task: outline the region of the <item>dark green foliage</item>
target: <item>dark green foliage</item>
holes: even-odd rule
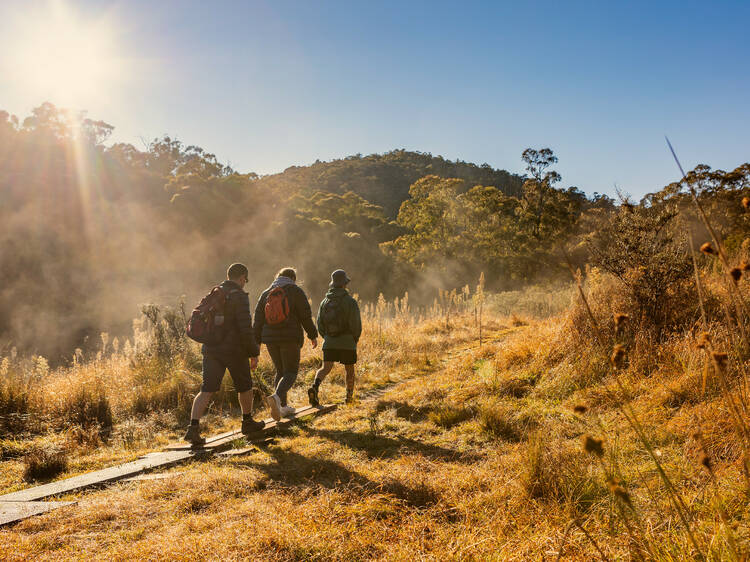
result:
[[[640,329],[647,330],[659,339],[671,329],[683,326],[697,315],[695,290],[692,274],[692,263],[683,239],[678,238],[677,212],[673,205],[637,206],[625,202],[606,226],[597,232],[589,241],[594,263],[617,278],[624,288],[625,310],[616,311],[627,313]]]

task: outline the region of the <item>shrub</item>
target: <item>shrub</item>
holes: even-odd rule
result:
[[[648,207],[641,205],[635,206],[625,201],[607,225],[598,231],[589,242],[593,263],[616,278],[619,282],[627,308],[617,312],[628,312],[637,329],[650,331],[659,341],[668,333],[687,325],[696,312],[685,303],[695,302],[695,289],[692,277],[692,263],[683,243],[675,239],[677,210],[673,207],[664,205]]]
[[[49,447],[45,448],[36,448],[23,457],[24,469],[23,477],[25,481],[29,482],[37,480],[45,480],[53,478],[67,469],[67,456],[63,450]]]
[[[97,425],[101,430],[107,431],[112,428],[113,422],[112,410],[108,399],[103,389],[100,388],[93,390],[85,386],[81,386],[62,400],[58,415],[69,424],[73,424],[85,428],[90,428]]]
[[[429,415],[429,419],[438,426],[446,428],[450,428],[474,417],[475,413],[473,409],[469,407],[460,407],[449,405],[442,405],[434,409]]]
[[[587,509],[604,493],[602,487],[597,485],[589,472],[587,460],[584,453],[577,449],[571,450],[561,443],[554,443],[541,431],[536,431],[530,434],[524,452],[523,470],[520,479],[524,490],[530,498],[571,504],[578,512]]]
[[[479,410],[479,419],[480,425],[483,431],[491,436],[503,439],[507,441],[516,442],[520,441],[528,430],[530,425],[528,421],[520,418],[516,409],[511,404],[501,401],[495,401],[482,405]]]

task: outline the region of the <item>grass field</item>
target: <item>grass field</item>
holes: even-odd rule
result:
[[[703,556],[712,560],[741,560],[748,552],[747,478],[743,475],[743,449],[719,377],[705,375],[706,356],[689,333],[650,347],[645,358],[632,351],[618,370],[609,360],[610,351],[589,341],[580,304],[549,318],[493,316],[483,320],[483,346],[478,345],[478,327],[471,311],[419,321],[405,315],[385,321],[368,315],[359,368],[358,403],[284,430],[273,445],[244,457],[198,461],[172,469],[174,478],[121,484],[72,497],[79,505],[27,520],[0,532],[2,559],[95,559],[424,560],[637,559],[681,560]],[[51,402],[46,415],[70,415],[69,403],[83,385],[103,393],[114,421],[108,436],[75,423],[66,431],[50,429],[3,441],[1,491],[12,491],[31,484],[23,479],[30,451],[63,450],[67,465],[56,478],[132,459],[180,437],[182,401],[167,397],[196,391],[194,357],[186,351],[169,368],[184,370],[184,380],[163,379],[164,389],[147,394],[136,382],[157,380],[155,362],[146,371],[135,355],[118,351],[45,375],[44,394]],[[211,432],[219,432],[238,423],[228,391],[206,422]],[[292,392],[299,405],[319,359],[306,347],[299,383]],[[325,400],[340,401],[344,395],[341,367],[320,391]],[[39,391],[29,391],[29,411],[42,411]],[[718,343],[728,337],[725,326],[713,326],[711,340]],[[733,395],[743,396],[743,380],[730,374]],[[164,404],[164,408],[138,406],[134,394],[143,403]],[[635,334],[630,349],[645,350]],[[270,376],[267,357],[260,372]]]

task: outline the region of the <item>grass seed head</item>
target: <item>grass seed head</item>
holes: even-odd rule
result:
[[[613,495],[625,503],[628,507],[633,508],[631,499],[629,494],[619,481],[615,478],[610,478],[608,481],[609,488]]]
[[[706,349],[710,347],[711,339],[709,332],[702,332],[700,335],[696,344],[697,349]]]
[[[626,351],[623,345],[619,344],[614,346],[612,354],[610,359],[615,368],[621,368],[623,364],[624,360],[626,356]]]
[[[746,196],[742,198],[742,205],[746,210],[749,209],[750,209],[750,197]]]
[[[709,473],[713,473],[713,467],[711,459],[705,451],[702,451],[699,457],[699,462]]]
[[[601,458],[604,454],[603,443],[603,439],[597,439],[587,434],[583,439],[583,446],[584,450],[588,453],[593,454]]]
[[[724,371],[726,368],[728,360],[728,354],[723,352],[713,352],[712,357],[716,365],[719,370]]]
[[[715,255],[716,251],[715,250],[710,242],[706,242],[700,247],[700,251],[705,254],[710,255]]]
[[[739,267],[735,267],[730,270],[730,274],[732,278],[735,282],[738,282],[741,278],[743,269]]]

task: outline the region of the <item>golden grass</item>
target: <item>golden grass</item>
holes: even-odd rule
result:
[[[562,549],[564,560],[613,559],[685,560],[695,554],[650,457],[617,406],[626,398],[641,421],[657,456],[687,506],[699,546],[710,560],[733,559],[733,540],[741,554],[749,552],[750,533],[739,441],[717,382],[711,378],[703,388],[704,359],[689,333],[650,348],[658,359],[644,378],[639,361],[628,361],[615,386],[607,352],[570,335],[577,311],[570,315],[513,326],[508,318],[490,318],[485,324],[485,344],[479,349],[472,315],[452,316],[449,330],[441,317],[420,323],[367,320],[360,353],[357,403],[283,431],[276,444],[240,458],[200,461],[175,469],[182,473],[170,479],[117,484],[105,490],[81,494],[79,505],[27,520],[0,532],[3,559],[76,559],[439,560],[510,560],[555,559]],[[43,434],[3,448],[14,458],[1,460],[0,487],[8,491],[22,487],[24,443],[64,443],[70,462],[66,475],[128,460],[177,438],[180,427],[169,410],[156,410],[140,418],[132,418],[132,365],[116,355],[48,375],[51,389],[62,397],[83,380],[104,386],[115,419],[113,433],[97,444],[95,436]],[[313,379],[318,353],[306,348],[298,384],[292,389],[292,403],[303,404],[306,385]],[[343,400],[343,369],[337,368],[320,390],[323,400]],[[216,432],[237,424],[228,405],[207,418],[208,427]],[[603,459],[584,452],[581,439],[586,433],[602,439]],[[700,464],[703,450],[711,457],[714,480]],[[260,371],[270,375],[270,364],[264,354]],[[626,494],[632,508],[620,504],[616,494]],[[714,342],[728,336],[716,325]],[[574,413],[574,406],[586,404],[586,413]],[[703,446],[693,436],[699,424]]]

